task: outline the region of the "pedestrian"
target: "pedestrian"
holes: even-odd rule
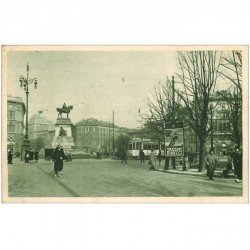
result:
[[[150,172],[151,170],[155,171],[156,161],[156,156],[153,149],[152,148],[150,155],[149,154],[149,158]]]
[[[189,166],[191,169],[193,162],[194,158],[194,154],[193,153],[192,148],[191,148],[188,153],[188,158]]]
[[[162,157],[161,150],[159,148],[158,159],[159,163],[159,167],[161,167],[161,161]]]
[[[29,159],[30,163],[35,163],[33,162],[34,158],[34,151],[31,149],[29,153]]]
[[[35,157],[35,161],[38,162],[39,157],[39,153],[37,149],[36,148],[34,153]]]
[[[65,157],[64,152],[64,151],[61,145],[60,144],[56,147],[53,158],[54,160],[54,168],[55,176],[59,177],[60,178],[62,174],[61,171],[62,173],[63,167],[63,161]]]
[[[101,160],[101,152],[98,151],[97,154],[97,159],[100,160]]]
[[[140,161],[141,163],[145,163],[145,155],[143,150],[141,149],[139,153]]]
[[[121,155],[121,163],[125,162],[123,163],[127,164],[127,153],[125,149],[123,149]]]
[[[210,149],[209,154],[207,156],[205,162],[206,160],[207,170],[207,174],[209,178],[209,180],[214,180],[214,171],[216,167],[218,160],[217,162],[217,158],[214,154],[214,153],[213,149]]]
[[[235,182],[239,183],[240,181],[241,183],[242,177],[242,150],[241,152],[237,146],[236,146],[233,152],[232,156],[233,160],[233,164],[235,177]]]
[[[29,149],[26,149],[25,152],[25,163],[29,163]]]
[[[12,164],[13,157],[13,153],[11,149],[9,149],[8,152],[8,164]]]
[[[227,159],[226,169],[224,171],[223,169],[223,174],[224,178],[228,178],[229,176],[230,171],[232,171],[232,160],[230,156],[228,156]]]

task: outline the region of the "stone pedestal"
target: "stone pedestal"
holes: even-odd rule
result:
[[[74,147],[74,141],[72,135],[72,127],[73,125],[70,119],[71,118],[57,118],[55,125],[55,135],[54,139],[52,143],[52,148],[55,148],[59,143],[64,149],[64,150],[68,151]]]

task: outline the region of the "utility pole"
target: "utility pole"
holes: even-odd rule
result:
[[[19,80],[21,89],[23,86],[26,97],[26,121],[25,130],[25,134],[23,142],[24,147],[26,150],[27,151],[30,145],[30,142],[28,132],[28,102],[29,88],[29,84],[34,84],[34,87],[36,90],[37,86],[37,80],[36,78],[30,79],[29,76],[29,63],[27,63],[26,74],[26,78],[22,76],[20,76]],[[25,162],[28,163],[28,159],[25,158]]]
[[[113,159],[114,157],[114,109],[113,112],[113,134],[112,143],[112,147]]]

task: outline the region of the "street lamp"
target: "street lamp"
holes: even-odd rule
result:
[[[29,147],[30,143],[28,133],[28,104],[29,86],[30,84],[34,84],[34,87],[36,90],[37,86],[37,79],[35,78],[29,78],[29,63],[27,63],[26,74],[26,78],[22,76],[20,76],[19,80],[21,89],[23,86],[24,91],[26,94],[26,120],[25,131],[25,135],[23,141],[23,145],[26,150],[27,151]],[[28,163],[28,159],[25,158],[25,162]]]

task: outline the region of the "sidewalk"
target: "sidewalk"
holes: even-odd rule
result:
[[[173,169],[166,170],[164,171],[163,167],[156,167],[157,172],[158,171],[161,171],[166,173],[179,174],[184,175],[201,176],[206,177],[207,171],[199,172],[198,173],[198,169],[192,168],[187,168],[187,171],[183,171],[182,168],[182,166],[177,166],[175,170]],[[216,170],[214,171],[214,175],[215,177],[219,177],[223,178],[223,169],[221,170]],[[228,178],[234,178],[234,173],[233,175],[232,173],[228,175]]]

